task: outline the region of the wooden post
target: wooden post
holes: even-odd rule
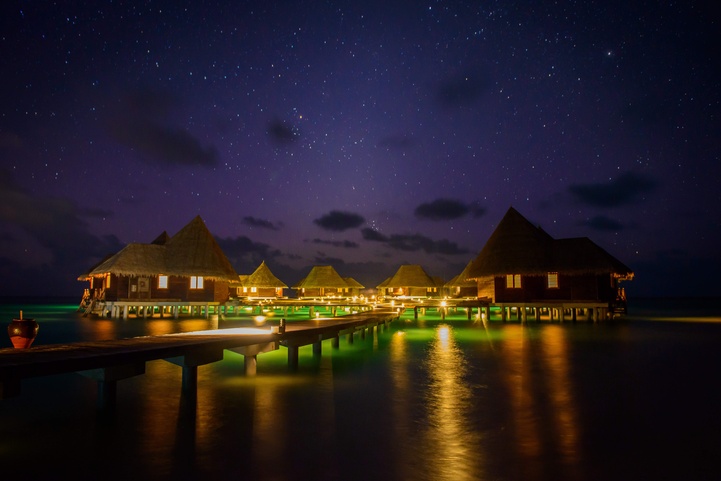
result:
[[[244,358],[244,374],[247,376],[255,376],[257,372],[257,355],[245,355]]]
[[[314,343],[313,343],[312,347],[313,355],[316,356],[321,356],[322,354],[322,342],[319,338],[319,340]]]
[[[298,365],[298,346],[288,346],[288,368],[292,370],[297,369]]]
[[[339,347],[339,336],[337,335],[331,339],[331,344],[334,349],[338,349]]]
[[[181,395],[189,400],[193,400],[197,398],[197,366],[193,365],[192,366],[186,365],[182,365],[182,376]]]

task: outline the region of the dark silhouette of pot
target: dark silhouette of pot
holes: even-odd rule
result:
[[[22,349],[29,348],[32,344],[37,335],[39,328],[38,323],[33,319],[23,319],[23,314],[21,310],[19,319],[13,319],[8,328],[8,333],[11,341],[14,347]]]

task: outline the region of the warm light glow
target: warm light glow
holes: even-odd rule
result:
[[[270,334],[268,329],[253,328],[247,327],[249,328],[235,328],[221,329],[198,331],[191,331],[182,333],[166,334],[170,336],[195,335],[247,335]]]
[[[267,317],[260,315],[257,316],[256,315],[253,319],[256,325],[260,326],[264,324]]]

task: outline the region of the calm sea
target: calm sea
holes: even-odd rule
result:
[[[472,323],[462,314],[441,320],[431,312],[417,321],[404,317],[385,331],[350,344],[343,340],[337,351],[325,340],[322,357],[314,358],[310,347],[301,348],[298,372],[288,373],[285,349],[259,356],[257,377],[243,377],[243,357],[227,351],[223,361],[200,367],[197,405],[180,405],[181,368],[162,360],[147,363],[146,374],[119,382],[117,408],[111,417],[98,415],[95,383],[74,373],[23,381],[21,396],[0,401],[0,479],[158,480],[570,480],[721,480],[721,300],[631,300],[629,316],[620,321],[597,323]],[[76,301],[46,302],[14,300],[0,305],[0,318],[8,322],[22,310],[41,324],[36,344],[117,338],[214,328],[213,322],[203,319],[87,319],[76,312]],[[235,318],[218,322],[220,329],[249,322]],[[2,330],[0,348],[12,346]]]

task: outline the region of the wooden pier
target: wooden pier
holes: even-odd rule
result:
[[[145,373],[145,362],[162,359],[182,367],[182,382],[181,395],[194,400],[197,393],[197,370],[199,366],[222,360],[225,349],[244,355],[245,375],[256,374],[257,355],[284,347],[288,349],[288,365],[292,370],[298,366],[298,347],[312,344],[314,355],[321,355],[321,341],[331,338],[333,347],[338,347],[340,336],[346,335],[351,343],[355,334],[364,336],[375,328],[380,330],[389,326],[399,315],[397,310],[378,308],[370,311],[338,317],[287,323],[285,333],[275,333],[273,329],[223,329],[102,341],[94,341],[38,346],[27,349],[0,349],[0,400],[20,394],[22,380],[29,378],[75,372],[98,382],[98,406],[103,410],[115,405],[117,381]]]

